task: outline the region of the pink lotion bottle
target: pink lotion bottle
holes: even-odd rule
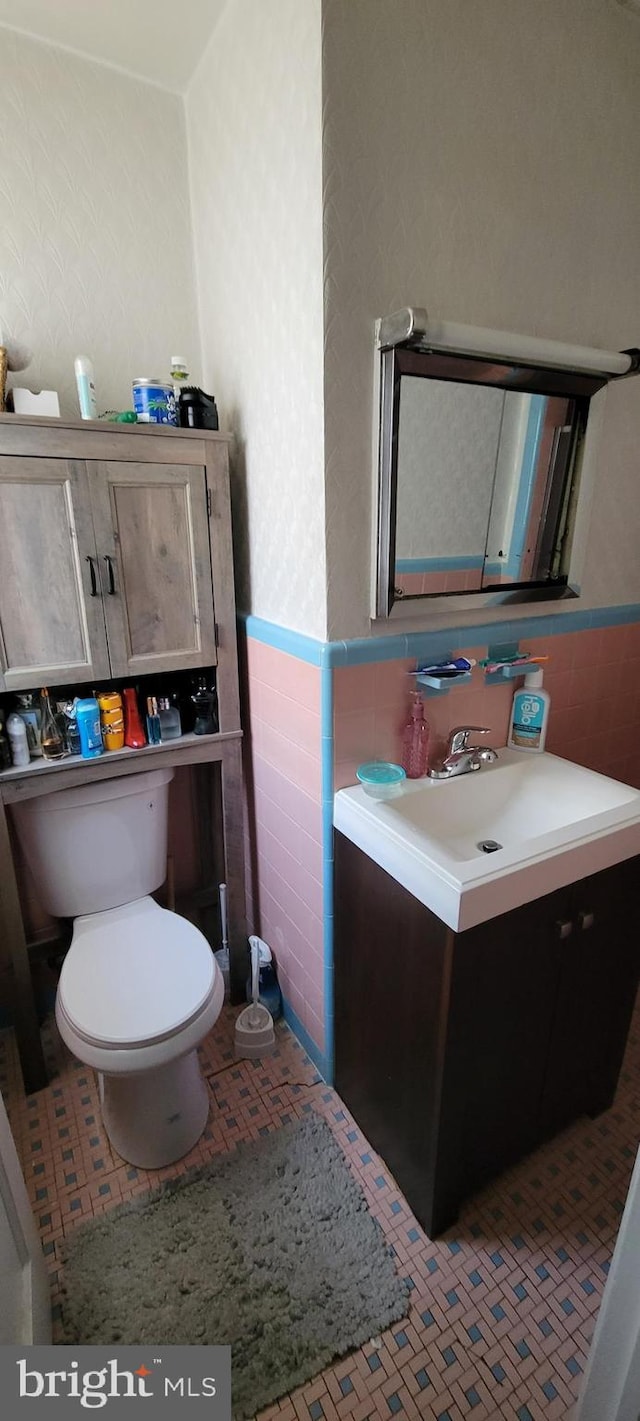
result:
[[[424,717],[424,710],[422,698],[419,692],[413,692],[409,719],[403,732],[402,755],[402,764],[408,779],[416,779],[422,777],[427,773],[428,765],[428,755],[430,731],[429,726]]]

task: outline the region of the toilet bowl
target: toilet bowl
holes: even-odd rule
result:
[[[208,1116],[208,1091],[198,1063],[197,1047],[218,1018],[224,999],[224,981],[207,940],[189,921],[160,907],[149,895],[165,878],[168,790],[173,771],[161,770],[44,794],[15,807],[18,834],[46,908],[55,915],[75,917],[71,946],[63,962],[54,1011],[60,1035],[75,1056],[98,1072],[104,1128],[114,1148],[126,1161],[149,1170],[170,1164],[188,1152],[201,1136]]]

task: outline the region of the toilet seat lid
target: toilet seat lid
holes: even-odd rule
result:
[[[173,1035],[197,1016],[210,998],[218,969],[211,948],[202,934],[189,921],[160,907],[149,897],[132,904],[76,920],[72,943],[63,965],[58,991],[61,1006],[72,1027],[89,1041],[113,1049],[147,1045]]]

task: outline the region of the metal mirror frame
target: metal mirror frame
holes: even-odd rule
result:
[[[438,608],[454,609],[456,597],[465,599],[465,605],[478,607],[551,600],[579,596],[579,588],[570,585],[567,575],[540,583],[531,582],[502,584],[462,593],[423,593],[397,597],[395,565],[400,385],[402,375],[491,386],[511,391],[570,397],[575,400],[576,410],[570,462],[572,466],[572,498],[576,499],[580,475],[580,444],[584,441],[590,400],[610,380],[607,374],[529,364],[508,360],[417,347],[416,342],[409,340],[377,351],[379,386],[377,485],[377,540],[375,596],[375,616],[388,619],[394,606],[438,601]]]

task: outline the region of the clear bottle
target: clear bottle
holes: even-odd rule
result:
[[[171,379],[173,383],[175,396],[177,401],[180,394],[181,387],[186,384],[189,379],[189,373],[187,367],[186,362],[182,356],[172,355],[170,362],[170,369]]]
[[[162,741],[181,737],[182,731],[180,712],[177,705],[172,703],[172,698],[168,696],[159,696],[158,701],[158,715],[160,723]]]
[[[9,739],[13,768],[23,768],[29,765],[30,758],[26,725],[21,716],[15,711],[9,715],[7,722],[7,732]]]
[[[413,692],[412,697],[412,703],[409,718],[404,728],[402,750],[402,765],[409,779],[420,778],[426,774],[428,767],[428,755],[430,731],[424,716],[424,711],[422,698],[419,692]]]
[[[147,740],[149,745],[156,745],[161,743],[162,737],[161,726],[158,711],[157,701],[156,697],[151,696],[147,698],[147,713],[146,718]]]
[[[41,733],[41,712],[40,707],[34,704],[34,698],[32,693],[19,693],[16,698],[18,703],[16,709],[23,719],[26,725],[29,748],[31,758],[37,758],[42,757]]]
[[[64,703],[62,715],[62,721],[64,732],[66,749],[70,755],[81,755],[81,743],[76,714],[76,709],[78,698],[76,697],[73,701]]]
[[[48,760],[56,760],[63,757],[66,752],[62,731],[51,706],[48,689],[43,687],[40,694],[41,710],[41,744],[43,757]]]

